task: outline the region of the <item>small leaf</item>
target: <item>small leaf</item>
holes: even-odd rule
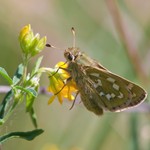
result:
[[[33,106],[30,110],[30,113],[29,111],[31,119],[33,124],[36,129],[37,127],[37,117],[33,108]]]
[[[30,94],[29,93],[26,97],[26,111],[29,112],[31,111],[33,104],[33,103],[35,99],[35,97],[34,97]]]
[[[12,98],[14,95],[13,91],[11,89],[6,95],[3,100],[1,104],[0,105],[0,119],[3,119],[4,117],[5,112],[9,110],[7,109],[11,106],[10,105],[12,106],[11,100],[14,100]],[[1,123],[3,123],[2,120]]]
[[[26,89],[30,95],[31,94],[33,97],[37,97],[38,93],[36,92],[37,91],[32,88],[26,88]]]
[[[10,86],[13,82],[12,80],[4,68],[0,67],[0,74],[9,82]]]
[[[31,74],[31,76],[35,74],[38,70],[40,66],[41,62],[43,58],[43,56],[41,56],[41,58],[40,56],[36,62],[35,66]]]
[[[33,103],[35,99],[36,98],[38,93],[37,94],[38,88],[34,87],[37,89],[31,89],[31,88],[27,90],[31,90],[29,91],[34,93],[30,94],[29,93],[26,97],[26,111],[29,112],[33,109],[32,105],[33,107]],[[35,92],[36,92],[36,93],[35,94]]]
[[[0,143],[7,141],[8,139],[15,138],[21,138],[29,141],[33,140],[36,136],[38,136],[44,132],[42,129],[37,129],[35,130],[34,130],[26,132],[12,132],[2,136],[0,136]]]
[[[20,80],[23,74],[24,68],[23,64],[20,64],[17,69],[13,78],[13,84],[16,85]]]

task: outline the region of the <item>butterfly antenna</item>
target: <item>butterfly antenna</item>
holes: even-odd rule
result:
[[[76,34],[75,36],[75,30],[73,26],[71,29],[73,36],[73,46],[75,49],[75,38]]]
[[[63,50],[59,48],[47,43],[45,46],[48,47],[56,49]]]

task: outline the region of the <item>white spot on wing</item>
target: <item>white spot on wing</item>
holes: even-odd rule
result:
[[[102,92],[101,91],[99,95],[101,96],[103,96],[106,95]]]
[[[114,89],[118,91],[119,90],[119,86],[118,85],[114,83],[113,86]]]
[[[112,82],[113,84],[115,81],[116,80],[110,77],[105,80]]]
[[[129,83],[127,87],[130,91],[133,87],[133,84],[131,83]]]
[[[111,97],[114,98],[115,96],[115,94],[113,93],[111,93]]]
[[[90,73],[90,75],[94,76],[99,77],[99,74],[97,73]]]
[[[124,97],[122,93],[120,92],[119,91],[120,95],[119,94],[118,98],[120,98],[120,99]]]
[[[110,94],[107,94],[106,97],[109,101],[111,98],[112,98]]]
[[[102,86],[102,83],[100,79],[97,80],[98,83],[94,83],[94,87],[97,88],[98,86]]]

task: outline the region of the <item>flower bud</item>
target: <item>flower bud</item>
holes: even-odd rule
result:
[[[32,30],[30,25],[26,25],[28,26],[23,27],[20,33],[19,37],[20,45],[22,49],[22,50],[26,57],[29,56],[31,57],[32,55],[32,57],[39,53],[44,49],[46,42],[46,37],[44,37],[40,39],[40,35],[37,33],[35,36]]]

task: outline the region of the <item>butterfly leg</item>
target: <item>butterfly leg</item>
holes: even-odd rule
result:
[[[67,69],[60,67],[66,64],[68,62],[65,62],[65,63],[61,65],[61,66],[57,68],[56,72],[54,73],[50,76],[48,77],[54,76],[57,72],[58,74],[59,69],[63,69],[63,70],[67,71]]]
[[[71,79],[73,78],[69,77],[66,82],[67,83],[64,83],[63,87],[60,89],[62,90],[60,90],[56,93],[54,94],[56,95],[62,91],[69,81],[71,81]]]
[[[79,92],[78,90],[76,94],[73,102],[72,105],[69,110],[71,110],[73,107],[75,103],[77,97],[79,93]]]

